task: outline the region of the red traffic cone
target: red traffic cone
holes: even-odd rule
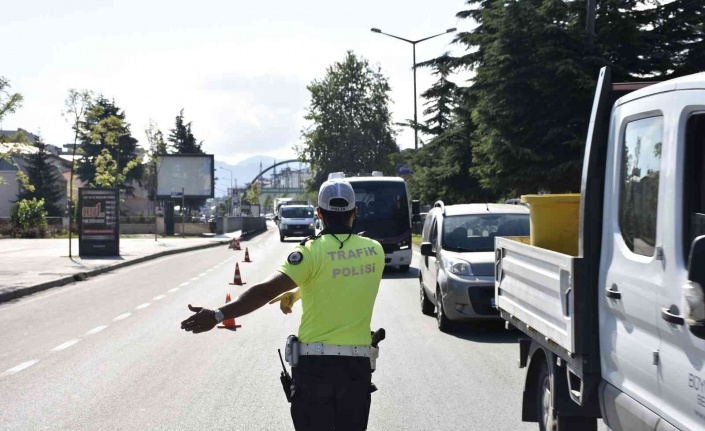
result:
[[[231,319],[227,319],[222,322],[222,325],[219,325],[218,328],[222,328],[235,329],[239,327],[241,327],[241,325],[236,324],[235,319],[233,318]],[[229,303],[231,300],[230,294],[226,294],[226,303]]]
[[[245,256],[243,262],[253,262],[250,260],[248,248],[246,246],[245,252]]]
[[[237,238],[233,239],[234,243],[234,250],[242,250],[240,244],[240,242]]]
[[[234,277],[233,283],[229,283],[232,285],[243,285],[245,284],[242,280],[240,272],[238,263],[236,262]]]
[[[234,250],[235,248],[235,239],[232,239],[230,243],[228,248]]]

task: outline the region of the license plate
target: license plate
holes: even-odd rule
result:
[[[490,301],[490,303],[492,307],[496,307],[496,300],[495,298],[491,298]]]
[[[294,234],[297,234],[302,235],[303,233],[303,231],[294,231]]]

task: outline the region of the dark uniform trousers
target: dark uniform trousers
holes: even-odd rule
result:
[[[353,431],[366,430],[369,416],[371,396],[370,392],[371,378],[370,358],[360,357],[332,356],[300,356],[298,365],[292,369],[293,379],[293,391],[291,407],[291,413],[296,431]]]

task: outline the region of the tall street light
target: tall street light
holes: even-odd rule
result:
[[[413,48],[413,75],[414,97],[414,127],[415,145],[415,149],[418,149],[418,141],[417,100],[416,77],[416,55],[415,50],[416,44],[442,35],[456,31],[456,28],[452,28],[448,29],[444,32],[417,40],[413,41],[397,36],[382,32],[379,28],[372,28],[371,31],[377,33],[386,35],[396,39],[411,43]]]
[[[229,196],[231,203],[231,205],[228,216],[232,216],[233,203],[232,202],[233,185],[233,181],[232,170],[222,167],[216,169],[228,171],[230,175],[230,183],[231,181],[229,192]]]

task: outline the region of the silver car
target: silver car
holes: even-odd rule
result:
[[[421,250],[422,258],[419,274],[421,312],[427,315],[436,315],[439,329],[444,332],[451,329],[453,322],[500,319],[495,304],[494,277],[494,245],[496,236],[529,236],[529,209],[522,205],[496,204],[466,204],[446,206],[439,200],[426,217],[423,228]]]

